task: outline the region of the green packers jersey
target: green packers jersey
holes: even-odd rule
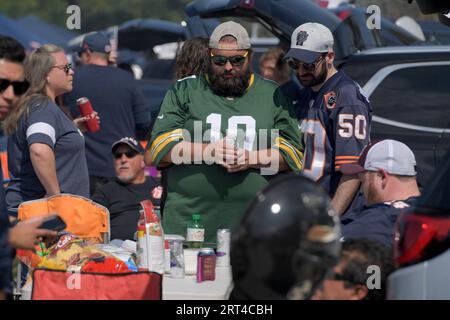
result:
[[[233,136],[239,148],[254,150],[277,149],[292,171],[299,173],[302,167],[303,147],[298,124],[294,113],[275,83],[252,75],[248,89],[243,96],[230,100],[215,94],[211,91],[206,77],[190,77],[179,81],[167,92],[154,126],[149,145],[153,163],[156,167],[174,145],[182,141],[208,143],[220,140],[225,136]],[[210,164],[200,161],[189,164],[173,164],[166,169],[167,179],[167,196],[163,212],[163,226],[166,233],[185,235],[187,226],[191,223],[192,214],[201,214],[201,222],[205,227],[205,242],[216,242],[216,229],[227,228],[232,230],[241,218],[249,202],[268,182],[273,176],[262,174],[261,169],[251,169],[235,173],[228,173],[225,168],[217,164]]]

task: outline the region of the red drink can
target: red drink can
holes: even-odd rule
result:
[[[197,282],[210,281],[215,281],[216,256],[212,248],[202,248],[199,252],[197,258]]]
[[[83,117],[87,117],[89,118],[86,122],[86,127],[89,132],[95,132],[99,130],[100,128],[99,123],[97,118],[93,115],[94,111],[90,102],[87,97],[84,97],[77,99],[77,104],[79,108],[80,112]]]

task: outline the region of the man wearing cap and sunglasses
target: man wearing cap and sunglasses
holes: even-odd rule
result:
[[[160,206],[160,202],[162,194],[162,190],[159,179],[145,175],[144,169],[145,167],[143,155],[144,150],[138,141],[129,137],[118,140],[113,144],[111,149],[116,176],[115,179],[98,188],[92,198],[92,200],[106,207],[110,211],[111,231],[111,239],[132,240],[135,232],[139,216],[140,202],[144,200],[150,200],[154,206]]]
[[[72,115],[76,117],[80,115],[76,100],[82,97],[87,97],[90,101],[94,110],[98,112],[101,122],[100,130],[96,132],[85,132],[86,148],[86,156],[89,170],[91,195],[95,192],[96,188],[114,178],[114,168],[109,157],[111,144],[123,137],[131,137],[143,139],[146,135],[151,123],[151,113],[148,105],[136,81],[131,74],[123,70],[109,65],[109,60],[112,47],[109,37],[101,32],[92,32],[84,37],[78,52],[82,66],[77,68],[74,78],[73,91],[64,96],[64,104],[68,106]]]
[[[168,192],[164,208],[163,223],[166,232],[184,235],[193,214],[201,213],[202,223],[205,227],[205,242],[216,242],[216,230],[222,228],[233,229],[242,216],[249,201],[268,183],[269,175],[264,175],[262,167],[279,168],[270,173],[292,171],[297,172],[301,170],[303,149],[295,116],[284,96],[275,84],[258,76],[251,71],[251,59],[252,55],[250,39],[244,27],[234,22],[230,21],[221,24],[213,31],[209,43],[209,55],[210,59],[205,75],[189,77],[178,81],[167,93],[154,126],[146,155],[146,161],[151,161],[159,167],[166,167]],[[279,136],[275,141],[271,140],[272,129],[278,131]]]
[[[297,105],[297,114],[300,115],[301,125],[305,140],[304,174],[321,184],[329,194],[332,199],[332,204],[339,215],[343,214],[351,207],[356,207],[363,204],[363,197],[358,191],[360,185],[357,176],[343,176],[340,170],[342,164],[356,162],[362,149],[370,141],[371,108],[367,100],[360,91],[359,86],[342,71],[337,71],[333,64],[335,55],[333,50],[334,40],[331,31],[326,27],[317,23],[305,23],[294,30],[291,40],[291,48],[285,56],[290,67],[296,71],[297,78],[304,87],[300,92],[300,100]]]
[[[420,194],[416,178],[416,161],[413,153],[407,145],[395,140],[388,139],[370,143],[362,152],[358,162],[342,165],[341,170],[344,174],[353,175],[357,174],[362,184],[362,189],[368,203],[360,209],[348,212],[341,220],[343,241],[349,238],[369,238],[380,242],[389,247],[393,245],[395,223],[399,214],[403,210],[415,205]]]

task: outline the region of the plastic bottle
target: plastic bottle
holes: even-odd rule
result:
[[[201,248],[203,244],[205,231],[204,226],[200,224],[201,216],[200,214],[193,214],[192,217],[192,222],[187,228],[187,236],[186,238],[189,245],[193,248]]]

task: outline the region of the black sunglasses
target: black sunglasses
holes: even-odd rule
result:
[[[289,67],[293,69],[293,70],[297,70],[301,67],[306,71],[311,72],[315,70],[320,61],[324,59],[326,55],[321,55],[317,60],[311,63],[304,63],[294,58],[290,58],[287,60]]]
[[[241,66],[244,62],[248,54],[248,50],[244,55],[238,55],[229,57],[214,55],[211,51],[211,58],[214,64],[215,64],[219,66],[225,66],[227,62],[229,62],[234,66]]]
[[[51,68],[57,68],[64,71],[66,74],[67,76],[69,73],[71,69],[72,71],[72,64],[70,63],[65,64],[67,65],[56,65]]]
[[[13,88],[14,93],[17,97],[23,94],[27,91],[29,87],[29,83],[26,81],[12,81],[5,79],[1,79],[0,77],[0,93],[2,93],[11,85]]]
[[[113,153],[113,155],[115,159],[119,159],[124,155],[128,158],[133,158],[140,153],[137,152],[132,150],[129,151],[125,152],[117,152],[117,151]]]

